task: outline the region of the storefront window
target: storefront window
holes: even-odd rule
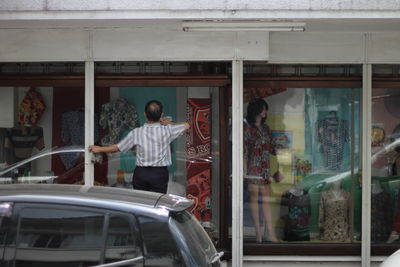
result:
[[[0,183],[82,183],[83,172],[84,118],[84,90],[83,63],[8,63],[2,65],[1,70],[2,79],[0,81],[0,99],[2,109],[0,119]]]
[[[397,249],[400,241],[399,235],[400,231],[399,194],[400,156],[399,136],[400,138],[400,110],[399,106],[400,94],[400,85],[398,78],[400,73],[398,65],[376,65],[373,69],[372,112],[372,141],[371,148],[372,152],[371,163],[371,181],[372,185],[371,192],[371,239],[373,247],[372,252],[375,254],[381,254],[379,248],[386,248],[385,254],[389,254]]]
[[[360,99],[361,95],[360,82],[357,87],[343,83],[345,79],[339,78],[341,74],[324,82],[323,76],[331,76],[333,72],[343,70],[343,66],[331,66],[329,75],[318,70],[318,66],[304,66],[301,70],[312,76],[286,79],[274,77],[271,81],[264,77],[257,79],[254,75],[244,80],[244,101],[243,136],[244,156],[243,160],[244,180],[243,230],[245,247],[254,244],[270,245],[286,243],[296,244],[319,243],[330,244],[361,243],[361,204],[360,157]],[[289,66],[279,67],[274,69],[290,70]]]
[[[145,116],[145,104],[154,99],[162,103],[163,109],[163,116],[171,119],[173,123],[187,123],[191,126],[167,146],[171,154],[171,164],[166,164],[168,168],[167,185],[167,193],[183,196],[195,200],[191,211],[207,230],[216,243],[219,239],[220,202],[221,164],[220,155],[221,147],[220,129],[221,125],[227,124],[223,114],[219,114],[220,106],[219,98],[229,80],[226,74],[214,73],[219,69],[211,63],[171,63],[149,62],[124,62],[110,63],[96,63],[95,114],[95,144],[101,146],[118,144],[132,131],[151,126]],[[148,190],[144,187],[151,187],[155,183],[148,181],[134,180],[134,171],[141,171],[144,163],[142,151],[145,144],[139,142],[126,151],[98,154],[101,158],[94,164],[95,184],[123,188]],[[148,138],[155,142],[159,142],[163,136],[158,138],[154,136]],[[115,77],[116,71],[119,76]]]

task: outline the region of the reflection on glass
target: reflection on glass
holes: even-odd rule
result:
[[[148,149],[143,149],[146,145],[140,140],[135,140],[138,144],[127,151],[114,153],[98,153],[102,160],[94,165],[95,179],[107,186],[130,189],[134,188],[135,182],[133,176],[138,166],[162,164],[168,165],[168,177],[162,181],[167,181],[167,193],[186,197],[195,200],[191,211],[213,237],[218,236],[220,199],[219,180],[220,167],[219,156],[220,142],[219,138],[220,114],[212,111],[220,110],[218,98],[220,87],[172,87],[168,86],[150,87],[137,87],[117,86],[107,88],[107,92],[102,88],[95,88],[95,110],[98,115],[98,122],[100,126],[99,137],[95,144],[105,146],[120,143],[130,132],[150,126],[149,122],[144,114],[146,103],[152,100],[159,100],[163,107],[163,121],[166,117],[174,124],[181,124],[171,126],[176,130],[165,134],[160,137],[158,133],[151,135],[152,143],[161,143],[166,144],[160,150],[163,157],[157,162],[150,161],[147,154]],[[147,178],[141,180],[137,174],[136,190],[155,190],[155,186],[149,188],[161,179],[156,179],[152,182]],[[187,122],[191,126],[187,131],[181,131],[183,122]],[[166,160],[170,155],[172,161]],[[152,126],[159,125],[156,121]],[[168,145],[170,140],[174,141]]]
[[[269,89],[257,88],[256,94],[245,91],[245,121],[243,130],[244,140],[244,242],[254,243],[289,242],[326,242],[347,243],[360,241],[361,197],[361,186],[358,179],[358,172],[360,164],[360,113],[359,108],[360,90],[352,88],[291,88]],[[256,101],[268,104],[254,112],[252,107]],[[249,96],[258,94],[258,100]],[[255,114],[255,120],[250,119]]]
[[[104,216],[100,214],[92,213],[86,211],[64,210],[60,206],[60,209],[51,209],[27,208],[23,209],[18,230],[16,245],[15,266],[25,266],[28,264],[34,264],[42,266],[54,266],[58,264],[65,264],[68,266],[89,266],[98,264],[100,261],[100,255],[102,251],[102,236]]]
[[[400,88],[373,88],[372,93],[372,125],[371,148],[372,152],[371,161],[372,182],[371,195],[371,241],[375,244],[383,244],[387,243],[392,244],[399,243],[400,223],[400,201],[399,194],[400,186],[399,182],[400,170],[400,147],[399,143],[400,131],[400,110],[399,106],[400,94]]]
[[[78,146],[83,150],[84,142],[84,90],[81,86],[71,87],[10,86],[1,88],[0,94],[2,114],[7,114],[0,119],[0,183],[82,183],[84,158],[80,152],[71,151],[52,153],[57,149]],[[62,64],[54,63],[55,65],[62,66]]]

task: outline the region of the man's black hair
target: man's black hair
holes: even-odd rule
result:
[[[146,116],[149,121],[156,122],[160,121],[161,116],[163,112],[163,106],[160,101],[154,100],[150,100],[152,101],[147,102],[145,106],[145,112]]]

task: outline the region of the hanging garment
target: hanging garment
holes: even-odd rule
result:
[[[31,157],[32,151],[35,146],[38,150],[42,150],[44,148],[43,129],[40,127],[35,126],[33,127],[26,127],[22,126],[20,127],[15,127],[8,130],[8,134],[5,141],[5,147],[12,150],[14,153],[14,162],[18,162]],[[30,170],[30,165],[27,165],[26,168]]]
[[[108,127],[109,133],[101,139],[101,145],[112,145],[118,143],[121,133],[125,130],[131,130],[139,126],[138,119],[136,108],[125,100],[120,98],[116,100],[102,105],[99,124],[103,129]]]
[[[283,193],[281,200],[281,217],[284,223],[284,235],[283,240],[288,241],[310,241],[310,230],[309,219],[311,215],[311,203],[310,196],[304,189],[302,195],[296,195],[289,191]]]
[[[400,188],[397,192],[396,198],[397,202],[394,219],[393,222],[392,230],[398,232],[396,233],[400,233]]]
[[[325,168],[329,170],[339,170],[343,159],[343,153],[346,142],[349,142],[349,133],[348,124],[347,120],[340,120],[336,118],[325,118],[317,121],[316,130],[317,140],[320,144],[323,155],[324,160]]]
[[[42,95],[33,88],[30,88],[26,94],[18,108],[18,123],[21,125],[32,126],[36,125],[41,116],[46,108]]]
[[[344,242],[349,241],[349,233],[350,225],[349,221],[350,211],[350,193],[341,189],[338,192],[334,190],[330,189],[321,193],[320,201],[319,214],[319,226],[322,231],[321,239],[327,241],[331,241]]]
[[[392,210],[390,194],[385,191],[376,194],[372,193],[371,198],[371,240],[374,242],[386,242],[390,234],[392,225],[392,221],[393,217]]]
[[[10,146],[6,147],[6,144],[8,139],[8,135],[9,133],[7,128],[0,128],[0,163],[7,163],[7,165],[11,164],[15,162],[14,155],[14,154],[11,147]]]
[[[83,109],[78,109],[71,111],[65,112],[62,114],[61,131],[61,139],[63,143],[67,146],[84,146],[85,128],[85,115]],[[59,155],[66,169],[70,169],[75,166],[78,160],[81,153],[77,152],[78,153],[63,153]],[[99,136],[97,124],[95,122],[94,131],[94,135],[95,141],[99,139]]]

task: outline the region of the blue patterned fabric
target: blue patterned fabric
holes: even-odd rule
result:
[[[125,100],[120,98],[116,100],[105,104],[104,104],[101,111],[99,124],[103,128],[109,128],[109,133],[101,139],[101,143],[103,146],[107,145],[111,145],[115,144],[119,142],[120,136],[124,130],[131,130],[139,126],[138,119],[136,108]]]
[[[66,112],[62,114],[61,131],[61,139],[63,143],[67,146],[75,145],[80,146],[84,146],[84,140],[85,134],[84,130],[85,124],[85,115],[82,109]],[[59,155],[66,169],[70,169],[75,166],[79,159],[80,153],[63,153]],[[98,126],[95,122],[94,131],[94,137],[96,142],[99,138]]]

